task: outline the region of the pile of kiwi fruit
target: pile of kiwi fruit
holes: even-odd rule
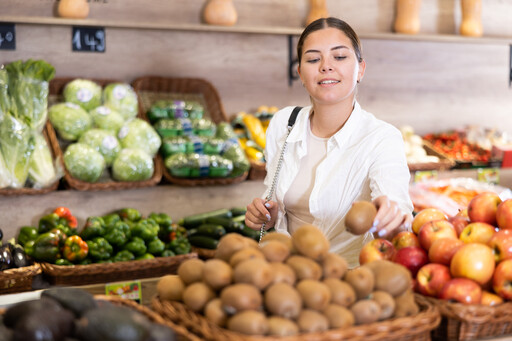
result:
[[[393,262],[381,260],[368,263],[350,270],[345,259],[334,253],[329,252],[329,242],[317,227],[303,224],[292,236],[274,232],[266,234],[259,244],[251,239],[235,233],[228,234],[220,239],[214,258],[203,260],[195,258],[186,260],[178,267],[176,275],[163,276],[156,285],[160,301],[179,301],[196,313],[202,314],[212,323],[232,331],[250,335],[289,336],[371,323],[391,318],[418,314],[419,308],[414,299],[411,276],[406,268]]]

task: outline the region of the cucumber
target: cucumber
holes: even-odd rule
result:
[[[196,247],[208,249],[215,249],[217,248],[218,240],[205,236],[197,235],[193,235],[188,238],[189,241],[191,245]]]
[[[236,232],[240,233],[243,228],[243,224],[237,221],[232,220],[235,218],[230,219],[222,217],[210,217],[205,220],[205,223],[210,224],[222,225],[227,233]]]
[[[244,215],[245,216],[247,209],[244,207],[235,207],[230,209],[231,212],[233,217]]]
[[[245,220],[245,215],[238,215],[240,216],[236,216],[230,219],[232,220],[232,221],[241,223],[243,224]]]
[[[211,238],[218,239],[224,235],[226,234],[226,230],[222,225],[214,224],[202,224],[197,227],[197,232],[194,234],[197,235],[206,236]]]
[[[207,218],[214,217],[222,217],[231,218],[233,213],[228,209],[219,209],[212,211],[198,214],[187,216],[183,218],[179,221],[179,225],[180,225],[186,228],[191,228],[196,227],[204,223]]]

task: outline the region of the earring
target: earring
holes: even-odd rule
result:
[[[359,80],[358,78],[357,83],[360,83],[360,79]]]

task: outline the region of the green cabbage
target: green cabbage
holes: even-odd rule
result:
[[[34,151],[30,159],[29,163],[28,176],[33,185],[34,188],[44,188],[49,186],[59,178],[56,171],[51,153],[47,143],[43,135],[39,133],[34,134],[35,146]]]
[[[111,83],[106,86],[103,91],[103,97],[104,105],[120,113],[126,120],[136,117],[138,112],[138,102],[136,93],[130,85],[125,83]]]
[[[95,149],[83,143],[75,143],[70,145],[69,145],[64,154],[64,163],[71,176],[80,180],[93,183],[97,181],[101,175],[106,165],[103,156]]]
[[[151,156],[147,154],[144,150],[136,148],[126,148],[121,150],[118,156],[114,161],[112,168],[112,175],[115,180],[122,181],[143,181],[151,178],[154,171],[154,164]]]
[[[121,149],[121,147],[117,138],[107,131],[99,129],[92,129],[85,132],[80,138],[78,142],[86,144],[92,147],[96,150],[101,153],[105,160],[107,168],[109,167],[117,156]]]
[[[118,137],[123,148],[141,148],[152,157],[154,157],[160,148],[161,142],[161,138],[151,125],[145,121],[137,118],[136,118],[129,121],[119,130]]]
[[[55,128],[62,139],[70,141],[75,141],[86,131],[92,126],[92,120],[88,113],[78,105],[67,102],[65,103],[59,103],[50,107],[49,112],[49,119],[54,128]]]
[[[93,126],[102,129],[111,131],[116,135],[125,122],[125,120],[122,115],[115,111],[105,106],[99,106],[89,112],[93,122]]]
[[[76,79],[66,84],[63,92],[64,100],[68,102],[74,103],[82,107],[84,110],[89,111],[101,105],[102,95],[102,90],[101,86],[94,82],[90,80],[82,79]]]

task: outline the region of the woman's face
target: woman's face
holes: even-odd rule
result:
[[[362,78],[365,68],[365,64],[364,60],[359,64],[350,40],[343,32],[338,29],[330,27],[313,32],[305,39],[302,52],[302,60],[298,70],[299,74],[304,85],[311,97],[314,103],[323,104],[334,104],[348,99],[353,102],[357,80]]]

